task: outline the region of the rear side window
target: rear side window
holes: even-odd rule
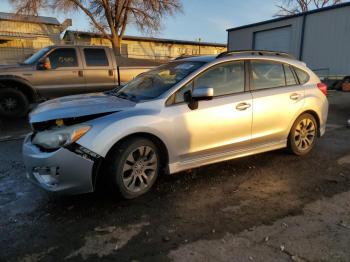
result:
[[[286,85],[288,86],[297,85],[297,82],[295,77],[290,66],[285,64],[284,66],[286,81]]]
[[[294,68],[295,71],[298,77],[300,84],[306,84],[304,83],[308,82],[309,78],[309,75],[304,71],[300,69],[296,68]]]
[[[84,54],[87,67],[88,66],[109,66],[108,58],[104,49],[90,48],[85,48],[84,50]]]
[[[283,64],[269,61],[251,61],[251,73],[252,83],[255,90],[260,90],[265,89],[285,86],[286,82]]]
[[[78,65],[76,50],[73,48],[61,48],[53,51],[48,56],[50,60],[52,70],[53,69],[65,67],[77,67]]]

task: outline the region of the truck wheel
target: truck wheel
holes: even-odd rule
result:
[[[110,186],[118,190],[123,197],[127,199],[132,199],[142,195],[149,191],[155,183],[160,170],[160,157],[158,147],[151,141],[141,137],[135,137],[122,142],[113,150],[107,160],[107,172],[111,182]]]
[[[27,97],[20,91],[16,89],[12,88],[1,88],[0,91],[0,115],[6,117],[22,117],[26,115],[28,111],[29,106],[29,102]]]

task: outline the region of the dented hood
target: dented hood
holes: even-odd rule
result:
[[[115,96],[109,94],[103,93],[91,93],[93,94],[88,94],[68,96],[55,99],[47,101],[38,105],[30,114],[30,122],[34,123],[52,120],[78,117],[104,113],[115,112],[128,109],[135,106],[135,102],[119,98]]]

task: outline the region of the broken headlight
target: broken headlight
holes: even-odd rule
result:
[[[56,149],[72,144],[80,138],[90,130],[92,126],[81,124],[77,124],[77,125],[57,127],[50,130],[43,131],[36,134],[32,140],[33,144],[46,149]]]

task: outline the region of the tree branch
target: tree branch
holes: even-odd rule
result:
[[[105,30],[103,26],[99,23],[97,21],[92,13],[86,7],[81,4],[79,0],[69,0],[71,1],[75,4],[90,18],[92,22],[96,27],[104,36],[110,40],[111,38],[107,32]]]

